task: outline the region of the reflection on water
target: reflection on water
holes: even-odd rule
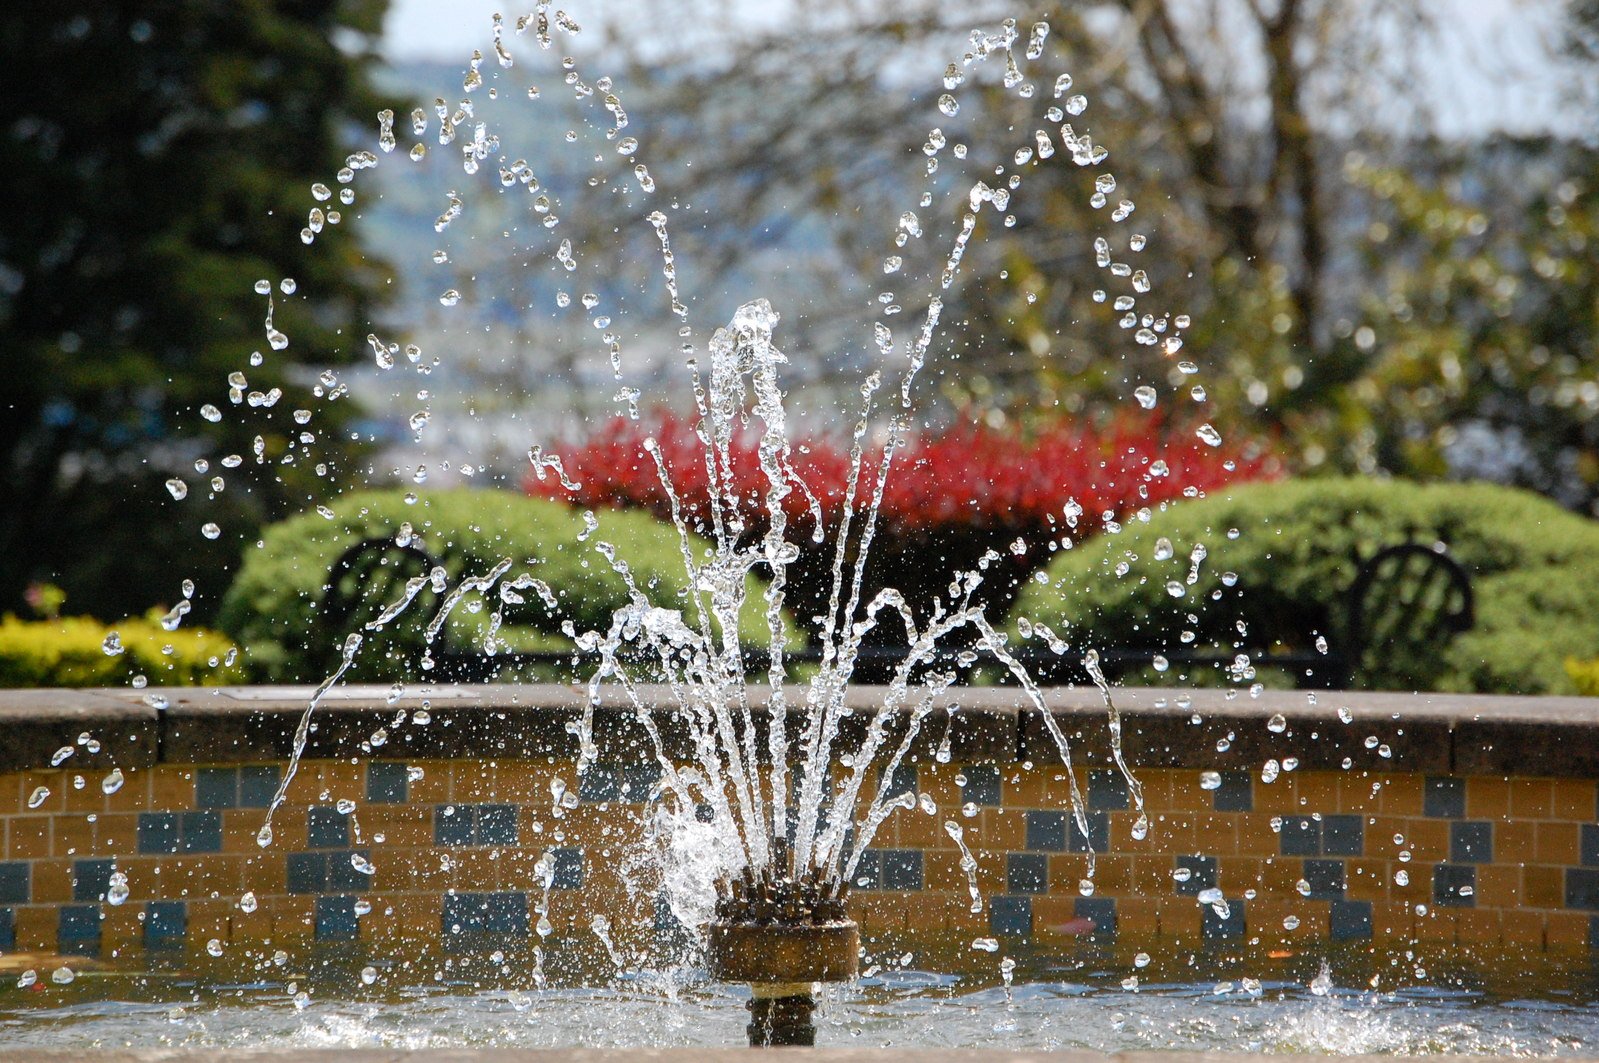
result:
[[[1136,992],[1122,987],[1129,956],[1088,948],[1066,957],[1035,950],[1019,955],[1014,986],[1007,991],[999,975],[1003,952],[955,963],[946,951],[879,956],[859,984],[824,989],[818,1044],[885,1046],[1054,1048],[1105,1051],[1181,1049],[1276,1053],[1375,1054],[1592,1055],[1599,1047],[1599,1000],[1594,973],[1586,964],[1536,957],[1479,965],[1463,959],[1435,963],[1427,981],[1385,986],[1404,954],[1342,953],[1321,978],[1323,957],[1204,951],[1171,952],[1146,963]],[[521,989],[520,962],[387,965],[368,986],[348,956],[319,965],[313,975],[280,971],[271,979],[177,968],[148,971],[83,970],[66,986],[44,977],[23,989],[8,975],[0,992],[0,1042],[9,1047],[366,1048],[738,1045],[743,1035],[745,991],[707,984],[696,971],[626,974],[601,987],[577,985],[539,991]]]

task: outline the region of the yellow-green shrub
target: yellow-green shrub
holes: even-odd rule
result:
[[[1599,658],[1585,661],[1574,658],[1568,658],[1565,663],[1566,671],[1580,695],[1599,697]]]
[[[87,616],[25,622],[11,615],[0,617],[0,687],[79,687],[128,685],[135,675],[144,675],[151,686],[211,684],[235,682],[242,678],[234,644],[225,636],[199,627],[165,631],[155,618],[158,613],[146,618],[130,618],[109,626]],[[104,648],[106,638],[116,631],[124,652],[108,656]]]

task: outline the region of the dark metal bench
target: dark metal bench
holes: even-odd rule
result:
[[[1175,668],[1228,668],[1245,652],[1253,669],[1288,669],[1302,688],[1405,688],[1417,673],[1411,663],[1437,653],[1449,639],[1473,626],[1474,607],[1470,577],[1442,546],[1408,542],[1383,548],[1356,566],[1355,576],[1343,596],[1343,617],[1331,617],[1337,629],[1326,633],[1326,651],[1316,647],[1317,631],[1289,632],[1288,638],[1303,639],[1304,647],[1223,653],[1129,647],[1096,647],[1104,673],[1113,679],[1149,667],[1157,652]],[[429,573],[439,562],[416,540],[402,547],[394,539],[371,538],[350,546],[332,566],[318,617],[319,642],[330,647],[398,597],[408,579]],[[453,645],[446,636],[433,650],[433,678],[450,681],[489,681],[527,665],[573,667],[573,654],[556,651],[501,653],[490,658],[471,646]],[[1059,656],[1029,643],[1014,648],[1015,656],[1043,682],[1082,682],[1088,679],[1077,651]],[[906,646],[865,646],[857,660],[856,679],[862,682],[884,681],[905,658]],[[979,666],[964,649],[951,649],[936,661],[968,678]],[[817,663],[822,657],[818,648],[789,651],[784,657],[794,663]],[[765,669],[767,655],[763,649],[749,649],[745,658],[751,673]],[[428,588],[414,608],[430,617],[434,594]],[[401,623],[420,624],[414,615]]]

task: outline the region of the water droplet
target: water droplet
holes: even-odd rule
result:
[[[1280,768],[1279,762],[1275,759],[1268,759],[1262,767],[1260,774],[1260,778],[1263,783],[1269,784],[1275,782],[1279,776]]]
[[[378,972],[376,968],[370,965],[363,967],[360,973],[361,982],[366,985],[372,985],[378,979]]]
[[[182,500],[188,495],[188,485],[182,480],[177,478],[173,478],[166,481],[166,488],[175,500]]]
[[[201,534],[207,539],[214,540],[220,537],[221,531],[220,527],[214,522],[208,522],[201,527]]]
[[[440,295],[439,301],[443,306],[452,307],[458,304],[461,300],[461,296],[460,292],[454,289],[449,289]]]
[[[51,979],[54,983],[63,985],[71,983],[76,977],[75,972],[69,967],[64,966],[55,970],[52,974]]]
[[[130,890],[126,874],[119,871],[113,871],[109,877],[105,898],[108,904],[115,906],[119,906],[127,901],[130,895]]]
[[[937,103],[938,108],[942,114],[948,117],[953,117],[957,115],[959,111],[959,105],[953,95],[946,93],[939,96]]]
[[[350,858],[350,863],[353,869],[362,874],[371,875],[375,873],[375,868],[369,860],[359,852],[352,852]]]
[[[1138,387],[1135,391],[1135,397],[1141,407],[1145,409],[1152,409],[1157,405],[1158,395],[1155,388],[1146,385]]]
[[[1203,771],[1201,774],[1201,788],[1205,790],[1218,790],[1222,784],[1222,778],[1219,772],[1213,771]]]
[[[1267,723],[1267,727],[1269,731],[1280,734],[1286,731],[1287,727],[1287,720],[1283,714],[1278,713],[1271,716]]]
[[[1223,442],[1221,434],[1211,425],[1207,422],[1198,427],[1195,434],[1201,441],[1212,447],[1219,447]]]
[[[20,974],[16,983],[18,988],[26,988],[32,986],[37,980],[37,972],[33,969],[27,969]]]
[[[238,907],[247,914],[255,912],[258,907],[258,901],[255,894],[247,891],[239,898]]]
[[[222,957],[224,950],[222,943],[219,939],[213,938],[207,942],[206,949],[207,953],[213,957]]]
[[[101,783],[102,792],[108,796],[119,791],[124,784],[124,776],[120,768],[113,768],[105,777]]]
[[[1289,915],[1282,920],[1282,924],[1285,930],[1295,930],[1300,924],[1300,920],[1297,916]]]
[[[39,808],[49,797],[51,793],[49,788],[41,785],[35,788],[28,799],[27,804],[28,808],[33,809]]]

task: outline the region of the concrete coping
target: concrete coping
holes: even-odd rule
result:
[[[399,1050],[387,1049],[174,1050],[168,1049],[15,1050],[6,1057],[12,1063],[767,1063],[774,1059],[820,1063],[1277,1063],[1279,1056],[1218,1052],[1131,1052],[1104,1054],[1082,1051],[1026,1051],[899,1047],[893,1048],[826,1047],[770,1049],[686,1048],[450,1049]],[[1501,1057],[1445,1055],[1431,1057],[1439,1063],[1498,1063]],[[1324,1058],[1350,1063],[1392,1063],[1392,1056],[1330,1056]],[[1586,1057],[1570,1057],[1579,1063]]]
[[[1243,691],[1127,687],[1114,689],[1126,757],[1136,767],[1257,768],[1268,757],[1296,756],[1306,768],[1339,768],[1347,758],[1367,770],[1561,777],[1599,775],[1599,698],[1334,691]],[[314,689],[306,685],[201,688],[0,690],[0,771],[46,767],[55,751],[87,731],[101,742],[99,754],[74,757],[74,765],[260,762],[285,758]],[[558,684],[443,684],[409,686],[395,702],[387,685],[353,685],[332,690],[316,711],[308,756],[358,755],[374,730],[426,705],[433,723],[392,728],[393,741],[370,754],[378,759],[573,755],[572,726],[585,711],[586,689]],[[1059,763],[1060,747],[1024,692],[1016,687],[958,687],[923,723],[913,749],[930,753],[947,735],[957,761]],[[1041,696],[1069,745],[1074,763],[1092,767],[1110,764],[1110,730],[1104,699],[1092,685],[1046,688]],[[617,686],[607,685],[593,711],[602,756],[636,760],[648,742],[636,710]],[[684,748],[685,730],[669,687],[643,685],[638,693],[673,755]],[[851,687],[843,746],[858,740],[888,692],[883,687]],[[758,728],[767,728],[767,687],[748,688]],[[803,705],[805,688],[792,688],[788,704]],[[893,714],[890,728],[906,726],[909,710]]]

